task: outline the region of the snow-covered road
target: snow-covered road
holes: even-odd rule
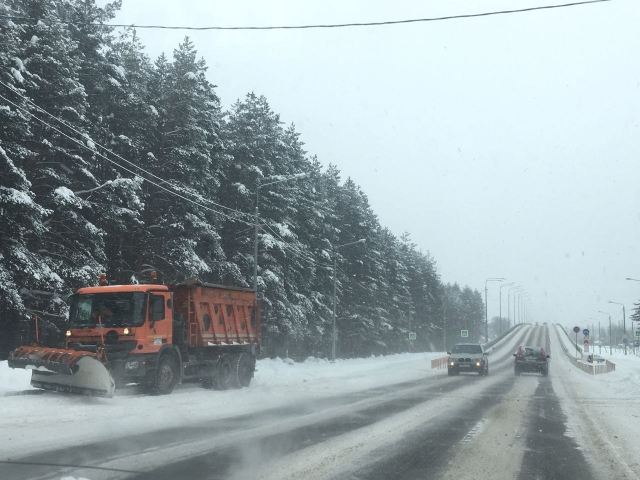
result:
[[[99,479],[262,479],[521,478],[638,478],[640,453],[631,436],[640,426],[632,398],[639,398],[640,358],[626,358],[614,373],[592,377],[575,369],[565,357],[554,328],[523,325],[496,346],[490,360],[490,377],[467,375],[448,377],[445,370],[430,370],[429,360],[443,354],[407,354],[331,363],[312,359],[302,364],[289,365],[279,360],[260,361],[255,381],[249,389],[221,392],[185,387],[166,397],[149,397],[130,391],[109,400],[47,393],[35,395],[12,395],[27,388],[28,380],[0,365],[0,469],[8,479],[59,479],[65,476]],[[519,344],[540,344],[553,354],[548,377],[513,374],[512,353]]]

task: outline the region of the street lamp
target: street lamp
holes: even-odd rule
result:
[[[510,298],[511,290],[516,290],[521,287],[517,286],[513,286],[508,289],[508,320],[510,324],[510,313],[509,315],[510,309]],[[515,310],[514,312],[514,326],[515,324]]]
[[[336,354],[336,315],[337,293],[337,261],[335,251],[343,247],[360,243],[364,243],[366,241],[364,238],[356,241],[350,242],[342,245],[332,246],[333,265],[333,281],[334,285],[333,292],[333,318],[332,325],[333,323],[332,334],[332,362],[335,362]]]
[[[613,351],[612,350],[612,332],[611,319],[611,315],[607,312],[602,311],[598,311],[598,312],[603,314],[608,315],[610,330],[610,350],[609,354],[612,355]]]
[[[292,180],[302,179],[308,177],[308,173],[302,173],[298,174],[292,175],[286,177],[278,176],[267,177],[261,181],[267,181],[267,183],[261,183],[259,178],[256,187],[256,200],[254,218],[254,227],[255,231],[254,236],[254,272],[253,287],[257,297],[258,290],[257,289],[258,256],[258,245],[259,223],[259,193],[261,188],[279,183],[281,183]]]
[[[599,325],[598,332],[598,340],[599,352],[601,355],[602,345],[601,332],[600,323],[600,319],[595,318],[593,317],[589,317],[589,319],[596,321],[598,321],[598,327]],[[595,349],[595,344],[594,347]]]
[[[487,283],[491,281],[494,281],[501,282],[506,279],[505,278],[499,277],[497,278],[490,278],[486,279],[485,284],[485,342],[489,342],[488,329],[488,311],[487,290]]]
[[[623,310],[623,339],[627,336],[626,335],[626,318],[625,305],[621,303],[617,302],[610,301],[607,303],[621,305]],[[623,340],[625,353],[625,356],[627,353],[627,343],[624,342],[624,340]]]
[[[518,287],[514,292],[513,298],[514,302],[514,324],[519,323],[521,323],[521,317],[520,317],[518,309],[520,296],[524,293],[524,289],[521,288],[523,287]],[[516,300],[516,295],[518,298],[518,300]]]
[[[632,332],[634,340],[634,355],[636,350],[635,341],[636,337],[635,336],[635,330],[633,326],[633,320],[632,321],[631,324],[632,328]],[[631,281],[640,282],[640,280],[628,277],[626,279],[627,281]],[[633,317],[634,316],[630,317],[633,319]]]
[[[500,326],[499,333],[502,334],[502,316],[501,309],[502,305],[501,300],[501,291],[503,287],[514,285],[514,282],[512,282],[505,284],[501,284],[499,290],[499,295],[500,301],[499,299],[500,304],[499,315],[499,320]],[[509,329],[509,324],[508,327]]]
[[[521,312],[525,322],[528,322],[529,320],[527,316],[527,300],[531,300],[531,296],[527,293],[525,293],[522,297],[522,308]]]

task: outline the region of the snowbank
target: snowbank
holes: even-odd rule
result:
[[[9,368],[6,361],[0,361],[0,396],[7,392],[28,390],[32,388],[30,385],[30,381],[31,373],[25,370],[16,370]]]
[[[632,473],[640,471],[640,445],[637,441],[637,432],[640,428],[640,418],[637,405],[640,394],[640,357],[616,353],[606,356],[603,351],[603,356],[616,364],[616,370],[606,374],[590,375],[575,368],[565,355],[556,355],[551,364],[550,378],[552,378],[554,389],[562,401],[561,405],[568,417],[568,430],[579,442],[584,449],[593,448],[608,452],[612,466],[616,465],[618,473],[607,471],[608,465],[595,465],[596,469],[605,468],[600,473],[610,475],[610,478],[622,478],[622,474],[629,478],[638,478]],[[557,330],[551,330],[550,337],[552,348],[568,339],[564,333]],[[595,438],[596,446],[591,445]]]
[[[258,361],[256,375],[250,387],[239,390],[219,391],[205,390],[197,384],[180,385],[171,395],[154,397],[145,394],[134,388],[120,390],[112,399],[77,396],[46,392],[36,395],[21,395],[19,391],[30,389],[30,371],[9,369],[6,362],[0,362],[0,431],[4,432],[0,440],[0,459],[16,453],[34,452],[51,447],[51,438],[55,438],[58,446],[155,430],[189,424],[194,424],[281,407],[286,404],[311,402],[338,395],[409,381],[416,381],[432,375],[442,375],[442,370],[430,370],[430,359],[444,356],[443,352],[431,353],[409,353],[360,359],[338,360],[333,364],[325,359],[308,358],[305,362],[291,364],[280,359],[267,359]],[[61,439],[60,431],[66,432]]]

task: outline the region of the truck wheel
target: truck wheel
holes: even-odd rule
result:
[[[233,388],[239,388],[248,387],[253,376],[254,368],[254,362],[251,355],[244,353],[233,355],[231,362],[233,375],[231,381]]]
[[[515,376],[520,376],[520,372],[518,368],[516,367],[514,367],[514,372]]]
[[[453,376],[454,375],[454,371],[452,369],[448,369],[448,374],[449,376]]]
[[[177,363],[171,355],[166,354],[161,357],[153,378],[152,388],[151,389],[153,394],[158,395],[163,395],[171,393],[178,380],[178,375],[179,375]]]
[[[234,357],[233,355],[225,354],[220,359],[218,365],[218,379],[217,383],[220,390],[225,390],[233,387],[233,366],[232,368],[233,361],[232,357]]]
[[[487,364],[485,371],[485,376],[488,376],[489,374],[489,367]]]

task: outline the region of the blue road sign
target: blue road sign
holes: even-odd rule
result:
[[[588,337],[590,332],[588,328],[587,330],[586,327],[583,331],[583,334]]]
[[[635,340],[634,345],[636,346],[640,346],[640,342],[639,340]]]
[[[627,344],[626,343],[628,342],[627,338],[623,338],[623,343]]]

